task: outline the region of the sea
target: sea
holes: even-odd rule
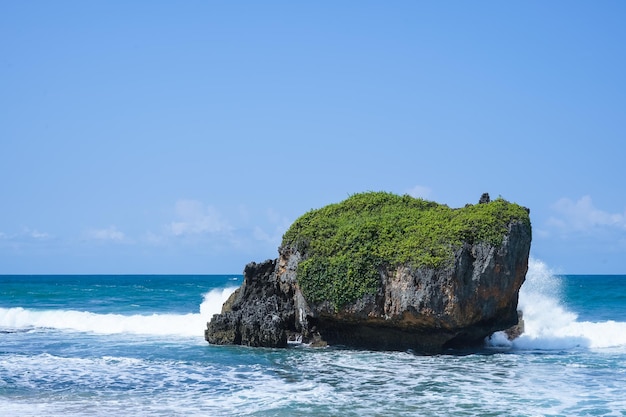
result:
[[[626,416],[626,275],[557,275],[543,262],[533,259],[520,294],[519,306],[524,312],[525,333],[511,343],[499,332],[486,339],[483,348],[443,352],[429,357],[410,352],[385,352],[347,349],[340,346],[316,348],[296,343],[285,349],[209,345],[202,336],[208,320],[221,309],[222,302],[242,283],[242,275],[70,275],[0,276],[0,416],[421,416]]]

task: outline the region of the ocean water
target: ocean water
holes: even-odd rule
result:
[[[349,350],[338,347],[314,348],[296,344],[285,350],[208,345],[203,338],[205,324],[243,279],[238,275],[166,276],[0,276],[0,416],[456,416],[626,416],[626,276],[555,276],[543,263],[533,260],[520,295],[520,307],[524,310],[526,334],[511,343],[499,333],[486,340],[484,348],[473,351],[451,351],[437,356],[421,356],[406,352],[378,352]]]

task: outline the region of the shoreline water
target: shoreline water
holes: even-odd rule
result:
[[[624,327],[626,323],[626,277],[556,276],[542,263],[533,261],[520,296],[520,306],[525,308],[526,334],[512,344],[493,341],[478,351],[450,351],[436,356],[422,356],[406,352],[357,351],[335,347],[315,349],[296,344],[287,349],[248,348],[237,346],[210,346],[201,336],[207,319],[221,308],[221,303],[241,282],[238,276],[155,277],[131,276],[118,280],[67,278],[73,285],[65,284],[62,277],[6,280],[0,275],[0,408],[6,416],[114,416],[118,415],[185,416],[398,415],[490,415],[543,416],[622,415],[626,410],[626,343]],[[600,296],[611,288],[611,297]]]

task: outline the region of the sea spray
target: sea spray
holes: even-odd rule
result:
[[[524,332],[520,337],[510,342],[501,331],[495,334],[487,341],[490,346],[511,347],[517,349],[559,350],[560,349],[626,347],[626,322],[606,321],[600,322],[578,321],[577,314],[569,310],[563,303],[562,282],[564,278],[557,275],[544,263],[535,259],[530,259],[526,280],[520,291],[519,298],[519,309],[523,311]]]
[[[200,314],[204,320],[209,320],[215,314],[219,314],[221,310],[223,304],[238,287],[231,286],[221,289],[215,289],[208,292],[203,296],[204,300],[200,306]]]
[[[0,327],[6,331],[12,331],[44,328],[49,329],[66,330],[99,334],[116,334],[123,333],[147,335],[163,335],[200,336],[212,315],[220,312],[222,305],[237,287],[230,287],[213,289],[205,294],[198,313],[178,314],[136,314],[132,315],[114,314],[100,314],[86,311],[66,310],[48,310],[26,309],[21,307],[5,308],[0,308]]]
[[[226,287],[242,283],[222,276],[50,277],[0,277],[0,306],[6,309],[22,307],[10,313],[19,316],[25,312],[59,311],[62,319],[65,311],[90,312],[99,315],[115,314],[119,320],[135,315],[191,315],[199,320],[180,325],[192,327],[193,336],[168,335],[102,334],[50,328],[11,329],[0,325],[0,408],[2,416],[45,417],[89,416],[114,417],[122,415],[161,416],[250,416],[391,415],[395,416],[444,415],[483,416],[487,415],[558,416],[622,415],[626,407],[626,347],[543,350],[509,347],[503,354],[500,348],[492,354],[448,354],[425,356],[404,352],[360,351],[337,348],[254,349],[208,345],[201,335],[211,314],[220,310]],[[563,310],[578,313],[574,323],[588,321],[598,326],[610,320],[626,322],[626,275],[614,277],[598,276],[585,277],[555,276],[554,293],[544,289]],[[615,303],[599,306],[606,291]],[[8,323],[8,316],[0,314],[0,323]],[[607,337],[614,337],[614,332],[606,331]],[[54,299],[45,295],[54,290]]]

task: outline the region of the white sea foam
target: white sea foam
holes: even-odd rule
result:
[[[9,308],[0,308],[0,328],[16,330],[38,328],[45,328],[104,334],[113,334],[124,333],[150,335],[170,335],[193,336],[201,335],[212,315],[220,312],[222,305],[237,287],[228,287],[221,289],[214,289],[205,294],[203,301],[199,307],[199,313],[177,314],[126,315],[118,314],[99,314],[87,311],[65,310],[45,310],[25,309],[21,307]]]
[[[626,364],[622,347],[617,355],[575,348],[566,356],[557,351],[539,354],[451,355],[420,356],[402,352],[381,352],[338,349],[256,349],[210,346],[200,341],[191,344],[187,337],[135,337],[94,335],[95,329],[86,334],[58,331],[40,334],[36,331],[17,335],[0,335],[0,408],[2,415],[33,417],[39,416],[60,417],[79,415],[117,416],[122,415],[160,416],[205,416],[380,415],[408,416],[419,415],[462,415],[469,416],[502,415],[538,416],[547,415],[616,415],[625,408]],[[219,312],[222,303],[234,288],[207,292],[200,307],[201,331],[212,314]],[[576,317],[560,304],[559,280],[538,280],[536,292],[549,297],[565,316],[577,323]],[[524,290],[522,304],[533,301],[528,285]],[[0,310],[0,327],[7,319],[7,310]],[[91,315],[96,324],[105,315]],[[537,346],[545,349],[545,341],[537,340]],[[183,328],[175,334],[186,334]],[[32,320],[25,325],[34,327]]]
[[[209,292],[204,295],[204,299],[200,307],[200,314],[204,320],[208,320],[215,314],[220,313],[223,304],[238,287],[231,286],[221,289],[215,289]]]
[[[626,322],[618,322],[612,321],[598,322],[578,321],[578,316],[561,303],[561,278],[557,277],[543,262],[531,258],[525,282],[520,290],[519,307],[523,312],[524,328],[524,333],[512,342],[508,341],[502,333],[495,333],[490,340],[490,344],[497,346],[509,346],[520,349],[552,349],[593,348],[626,347]]]
[[[402,416],[425,415],[521,415],[525,416],[606,414],[606,410],[623,410],[626,404],[623,398],[624,378],[595,377],[603,372],[581,360],[549,355],[453,355],[421,356],[398,352],[298,349],[274,350],[237,350],[216,348],[203,350],[196,360],[161,358],[151,350],[148,358],[126,357],[122,351],[101,357],[75,357],[49,354],[4,356],[0,372],[0,390],[4,381],[10,381],[9,394],[17,387],[30,395],[0,396],[0,407],[4,415],[39,416],[97,415],[102,416],[136,415],[147,416],[182,415],[186,416],[331,415],[387,415]],[[624,367],[617,362],[617,377]]]
[[[218,416],[249,415],[278,408],[288,409],[297,397],[307,406],[313,407],[327,399],[332,393],[332,387],[304,378],[286,378],[257,365],[232,364],[228,366],[208,360],[204,362],[129,358],[124,356],[110,356],[83,358],[59,356],[45,353],[34,356],[14,355],[3,358],[3,365],[0,369],[0,376],[11,375],[12,383],[24,389],[35,391],[40,398],[39,402],[7,400],[0,394],[0,407],[5,415],[33,416],[94,415],[93,402],[98,402],[97,416],[152,415]],[[83,393],[73,396],[68,387]],[[63,388],[62,399],[54,393]],[[2,378],[0,378],[0,389],[4,388]]]

